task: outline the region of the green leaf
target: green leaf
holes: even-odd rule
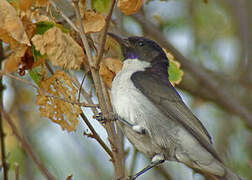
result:
[[[39,57],[46,58],[46,53],[45,55],[41,55],[40,53],[41,52],[36,50],[34,45],[32,43],[31,51],[32,49],[33,56],[35,61],[37,61]]]
[[[92,9],[93,9],[97,12],[103,13],[108,12],[111,4],[111,0],[92,0]]]
[[[177,62],[173,60],[169,60],[169,66],[168,71],[170,83],[171,81],[174,84],[179,84],[182,79],[183,73],[183,71],[179,69],[179,65],[178,62]]]
[[[37,23],[36,24],[36,34],[41,34],[41,35],[45,33],[46,31],[55,26],[56,25],[52,22],[48,21],[42,21]]]
[[[39,66],[34,68],[30,70],[29,69],[29,74],[32,80],[38,85],[41,80],[42,74],[42,70],[41,66]]]

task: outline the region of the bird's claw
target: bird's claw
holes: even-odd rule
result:
[[[142,135],[146,134],[146,129],[143,127],[139,125],[133,125],[132,128],[135,132]]]
[[[104,124],[109,121],[114,121],[115,119],[115,114],[113,112],[109,112],[107,115],[103,115],[102,112],[98,112],[100,113],[94,115],[93,118],[95,119],[102,124]]]

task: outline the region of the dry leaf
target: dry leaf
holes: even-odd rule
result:
[[[105,23],[105,19],[103,15],[99,13],[97,13],[91,10],[89,10],[84,13],[83,21],[85,33],[101,32],[100,31],[104,28],[106,21]]]
[[[31,53],[27,53],[27,49],[29,49],[31,48],[24,44],[21,44],[11,37],[10,37],[6,31],[2,31],[1,33],[0,31],[0,37],[2,37],[4,42],[8,43],[10,46],[12,50],[12,53],[5,62],[4,68],[4,72],[6,73],[10,73],[16,71],[19,67],[21,64],[20,71],[20,75],[23,75],[25,70],[31,68],[34,61],[33,62],[33,57]],[[22,20],[25,31],[29,39],[33,36],[36,30],[36,26],[25,17]]]
[[[18,7],[23,11],[24,11],[28,10],[33,3],[34,0],[18,0]]]
[[[121,70],[123,64],[119,59],[113,58],[107,58],[103,59],[100,65],[99,73],[105,83],[107,87],[111,88],[111,84],[113,79],[117,73]]]
[[[126,15],[130,15],[136,13],[141,8],[143,4],[143,0],[119,0],[117,4],[117,5],[121,12],[122,12]]]
[[[14,51],[12,53],[5,62],[4,67],[4,73],[10,73],[16,71],[18,69],[21,62],[22,57],[24,56],[26,51],[28,47],[24,45],[22,45],[18,47],[12,50]]]
[[[84,54],[83,50],[74,40],[71,36],[62,32],[59,28],[55,27],[53,27],[45,32],[43,35],[35,35],[32,39],[32,41],[36,49],[36,50],[40,51],[41,55],[45,55],[46,54],[48,58],[52,63],[55,66],[59,66],[63,68],[70,69],[79,69],[85,57]]]
[[[47,6],[48,0],[37,0],[36,6],[40,7],[45,6]]]
[[[39,105],[40,115],[48,118],[52,121],[60,125],[63,130],[67,130],[68,132],[76,130],[76,128],[78,124],[78,117],[81,112],[81,108],[78,105],[69,103],[62,100],[51,97],[47,97],[42,94],[43,93],[38,92],[37,98],[36,100],[36,104]],[[71,78],[66,74],[63,71],[57,70],[54,75],[44,80],[40,81],[39,86],[42,89],[49,93],[54,95],[55,96],[60,97],[69,101],[73,101],[77,102],[76,94],[78,90],[73,84],[72,82],[73,82]]]
[[[17,14],[15,9],[5,0],[1,0],[0,3],[0,32],[1,32],[0,34],[6,34],[17,41],[18,42],[22,44],[25,44],[30,45],[29,39],[28,38],[25,32],[25,30],[22,23]],[[0,38],[2,39],[1,35]],[[6,43],[8,43],[7,41]]]

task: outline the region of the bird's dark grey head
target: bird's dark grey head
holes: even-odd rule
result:
[[[134,59],[136,58],[142,61],[152,62],[157,60],[164,61],[168,62],[165,52],[162,49],[155,41],[142,37],[133,36],[133,37],[124,38],[124,39],[112,33],[108,33],[108,35],[109,35],[119,43],[121,47],[123,53],[124,59]]]

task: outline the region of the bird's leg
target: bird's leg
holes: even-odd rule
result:
[[[121,116],[117,116],[117,120],[121,122],[129,127],[131,127],[133,131],[134,131],[139,134],[146,134],[146,132],[145,128],[139,125],[136,125],[132,124],[124,119],[124,118],[119,117]]]
[[[100,114],[94,116],[95,119],[99,121],[99,122],[103,124],[105,123],[107,119],[113,120],[117,120],[121,122],[134,130],[136,133],[141,134],[146,134],[146,132],[145,128],[139,125],[136,125],[132,124],[123,118],[117,115],[116,113],[110,112],[107,116],[103,116],[102,113],[98,113]]]
[[[152,164],[150,164],[140,171],[134,175],[129,177],[131,179],[129,180],[134,180],[139,176],[151,169],[156,166],[163,163],[165,161],[164,156],[160,154],[155,154],[157,155],[153,156],[151,163]]]

